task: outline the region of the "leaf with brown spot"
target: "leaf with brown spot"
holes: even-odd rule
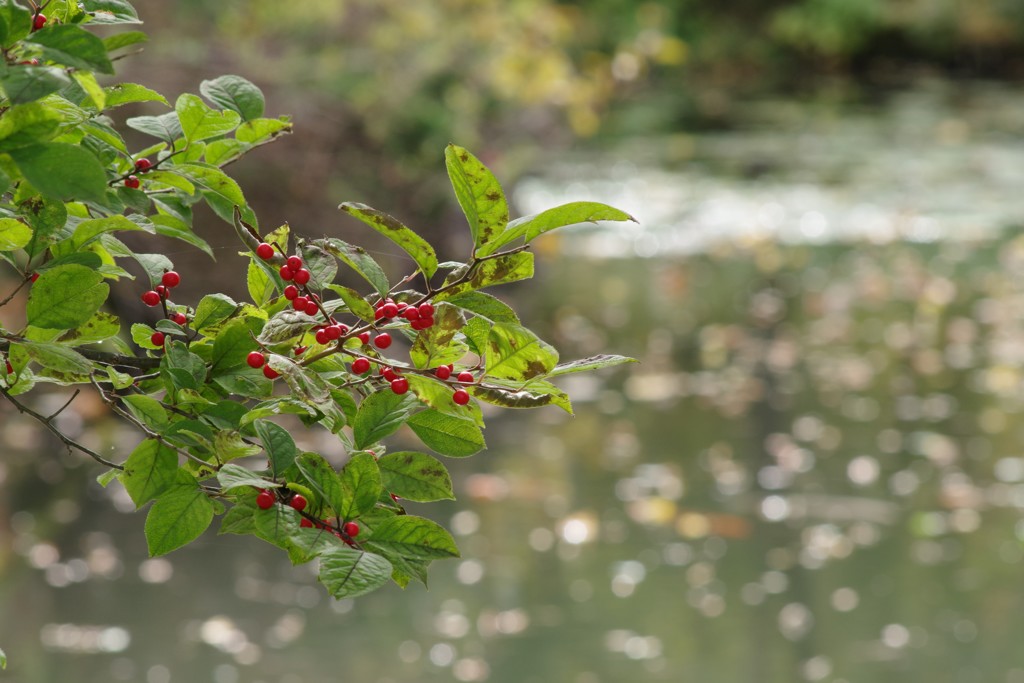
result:
[[[462,147],[450,144],[445,151],[446,165],[451,183],[458,201],[468,221],[476,247],[481,247],[498,238],[508,223],[509,214],[508,207],[504,194],[498,181],[484,164]]]

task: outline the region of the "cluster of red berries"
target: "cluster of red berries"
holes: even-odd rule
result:
[[[416,306],[410,305],[404,302],[396,302],[390,298],[386,298],[375,306],[375,321],[381,321],[401,317],[406,319],[414,330],[423,330],[432,327],[434,323],[434,306],[427,301]]]
[[[322,522],[314,522],[304,515],[299,523],[302,528],[318,528],[330,531],[350,545],[352,545],[352,539],[359,535],[360,529],[356,522],[350,521],[343,524],[340,531],[333,528],[327,519]],[[256,503],[261,510],[269,510],[277,501],[277,495],[269,489],[261,489],[257,496]],[[287,501],[288,505],[299,512],[304,511],[308,505],[307,499],[302,494],[294,494]]]
[[[134,162],[134,168],[137,173],[145,173],[151,169],[154,165],[146,158],[140,158]],[[133,174],[125,178],[124,183],[125,187],[132,189],[137,189],[141,186],[141,182],[137,176]]]
[[[292,281],[298,285],[305,285],[310,281],[311,275],[310,271],[304,267],[303,261],[298,255],[288,256],[286,263],[279,268],[279,274],[282,279],[286,281]]]
[[[161,284],[143,294],[141,299],[147,306],[154,307],[169,298],[171,289],[179,285],[181,281],[180,275],[175,271],[166,271],[161,278]],[[187,317],[181,312],[172,312],[168,314],[168,319],[182,326],[186,325],[188,321]],[[158,331],[151,334],[151,342],[156,346],[163,346],[166,338],[164,333]]]
[[[280,376],[280,373],[271,368],[269,364],[266,364],[266,359],[263,353],[259,351],[253,351],[248,354],[247,359],[247,364],[254,369],[262,368],[264,376],[272,380]]]

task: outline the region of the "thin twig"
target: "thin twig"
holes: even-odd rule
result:
[[[107,460],[94,451],[65,435],[52,424],[51,419],[44,416],[27,407],[12,396],[6,389],[0,388],[0,392],[22,413],[34,418],[42,424],[60,440],[64,443],[70,453],[72,448],[80,451],[106,467],[122,471],[124,467]]]

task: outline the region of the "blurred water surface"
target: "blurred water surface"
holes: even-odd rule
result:
[[[648,681],[887,683],[1024,681],[1019,641],[1024,628],[1024,428],[1024,242],[1014,229],[1024,223],[1022,97],[993,86],[977,86],[964,97],[939,84],[889,99],[879,108],[836,113],[775,102],[753,108],[745,130],[637,144],[603,158],[580,157],[523,182],[514,194],[522,214],[563,199],[601,198],[641,217],[638,228],[576,228],[539,244],[538,281],[512,292],[538,330],[571,357],[611,351],[637,356],[643,363],[564,385],[577,400],[574,419],[554,409],[495,417],[488,428],[489,452],[451,463],[459,502],[413,510],[452,525],[464,558],[433,566],[430,588],[388,589],[352,602],[327,600],[308,567],[290,567],[280,552],[252,538],[208,536],[166,558],[146,559],[142,521],[117,485],[101,490],[91,464],[68,456],[8,410],[0,428],[0,642],[12,660],[2,679],[26,683],[61,681],[365,682],[626,683]],[[136,438],[101,419],[100,410],[83,400],[61,427],[106,450]]]

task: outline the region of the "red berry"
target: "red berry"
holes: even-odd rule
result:
[[[272,369],[270,365],[267,364],[263,366],[263,373],[266,378],[273,380],[280,376],[281,374]]]
[[[382,368],[380,373],[386,381],[393,382],[398,378],[398,374],[393,369],[388,367]]]
[[[400,395],[404,394],[408,391],[409,387],[408,379],[399,377],[391,381],[390,385],[393,392]]]
[[[370,363],[368,359],[364,358],[358,358],[352,363],[351,368],[352,372],[359,374],[363,374],[370,369]]]
[[[149,159],[143,157],[136,160],[134,166],[136,171],[140,173],[144,173],[152,168],[152,164]]]
[[[187,325],[187,318],[183,313],[177,312],[170,314],[169,319],[176,323],[180,325]]]
[[[170,288],[176,287],[181,281],[180,275],[174,271],[169,271],[163,274],[161,282],[165,287]]]
[[[381,307],[382,316],[391,318],[396,316],[398,313],[398,307],[393,303],[387,303]]]
[[[472,373],[467,371],[463,371],[457,374],[457,381],[464,383],[471,383],[475,381],[475,379]]]
[[[155,291],[151,290],[146,292],[142,296],[142,300],[147,306],[154,307],[160,304],[161,298],[160,294]]]
[[[376,347],[380,349],[386,349],[391,345],[392,341],[391,336],[387,333],[381,333],[375,338],[373,342]]]
[[[433,317],[421,317],[420,321],[416,321],[421,323],[422,326],[421,329],[428,329],[433,326],[435,322]]]
[[[37,281],[39,277],[39,273],[37,272],[33,272],[30,278],[33,283]]]
[[[330,340],[335,340],[339,339],[342,335],[342,329],[340,325],[332,325],[324,329],[324,331]]]
[[[380,320],[385,317],[383,313],[382,307],[377,307],[374,313],[374,317],[375,321]]]
[[[417,309],[412,307],[407,307],[403,312],[403,317],[410,321],[414,321],[420,318],[420,315]]]
[[[397,305],[397,309],[398,313],[402,313],[408,306],[408,304],[404,302],[399,302]]]
[[[370,338],[370,332],[364,332],[359,334],[357,338],[358,338],[363,345],[369,344]]]
[[[33,19],[32,30],[37,31],[43,28],[47,22],[47,17],[41,13],[37,13]]]
[[[318,344],[325,345],[329,343],[330,339],[325,329],[322,329],[317,331],[315,335],[315,339]]]
[[[304,517],[300,520],[300,527],[305,528],[311,528],[313,527],[313,523],[308,519]]]
[[[167,287],[162,284],[155,286],[155,290],[161,299],[167,299],[169,294]]]
[[[460,405],[465,405],[469,402],[470,396],[468,392],[463,389],[458,389],[460,390],[455,391],[452,398],[455,404]]]
[[[348,536],[353,538],[358,536],[360,529],[357,523],[349,521],[345,523],[342,528],[343,533]]]
[[[305,509],[307,505],[307,500],[301,494],[297,494],[289,501],[289,505],[294,509],[300,512]]]
[[[420,330],[427,329],[431,324],[430,320],[421,318],[416,320],[412,321],[410,325],[412,329],[416,330]]]
[[[274,255],[274,250],[273,246],[268,243],[263,242],[259,244],[256,249],[256,253],[258,257],[264,260],[270,260]]]
[[[299,296],[299,291],[297,287],[293,285],[289,285],[284,288],[283,296],[288,300],[293,300]]]
[[[159,331],[155,331],[151,336],[150,340],[153,345],[160,347],[164,346],[165,340],[165,334]]]
[[[293,278],[296,283],[302,285],[306,284],[310,281],[311,275],[310,271],[304,268],[299,268],[298,270],[294,270]]]
[[[433,306],[429,303],[425,302],[418,306],[418,312],[421,317],[432,317],[435,310]]]
[[[260,351],[253,351],[248,354],[247,359],[247,364],[252,368],[256,369],[264,366],[265,362],[265,357]]]
[[[141,184],[140,180],[134,175],[129,175],[124,181],[124,186],[131,189],[138,189]]]
[[[308,347],[304,346],[297,346],[294,350],[294,354],[297,356],[301,355],[306,351]]]
[[[279,274],[282,279],[286,281],[292,280],[293,276],[293,272],[287,265],[283,265],[279,270]]]
[[[14,369],[10,361],[6,361],[6,366],[7,374],[13,374],[14,370]]]
[[[275,497],[274,494],[267,490],[261,490],[256,499],[257,506],[261,509],[266,510],[272,507],[275,501]]]
[[[40,63],[38,59],[34,58],[33,59],[21,61],[18,63],[21,65],[27,65],[38,66]]]
[[[440,366],[435,369],[434,373],[436,377],[442,380],[447,380],[451,374],[451,370],[446,366]]]
[[[299,270],[303,267],[303,263],[302,259],[298,256],[293,255],[288,257],[287,262],[288,267],[294,272]]]
[[[309,300],[303,296],[299,296],[292,300],[293,308],[298,311],[305,311],[306,307],[309,302]]]
[[[306,314],[312,316],[316,316],[319,312],[319,307],[316,301],[309,299],[307,302],[305,309]]]

